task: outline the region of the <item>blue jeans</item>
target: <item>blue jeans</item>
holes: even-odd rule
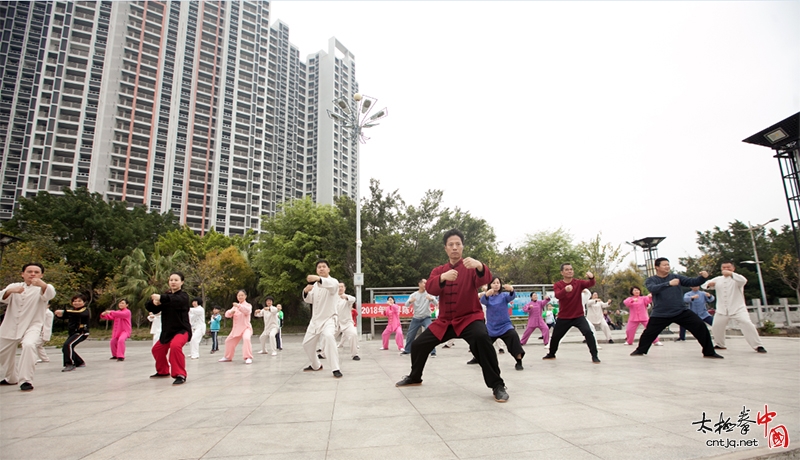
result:
[[[421,327],[428,328],[432,321],[430,317],[424,318],[412,318],[412,320],[407,331],[407,335],[406,342],[404,349],[405,353],[410,353],[413,340],[417,337],[417,333]],[[431,353],[431,355],[436,355],[436,349],[434,348]]]

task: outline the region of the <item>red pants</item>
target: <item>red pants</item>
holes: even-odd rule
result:
[[[168,344],[164,344],[159,341],[152,347],[152,353],[155,359],[156,372],[160,374],[170,374],[173,378],[179,376],[186,378],[187,375],[185,367],[185,356],[182,349],[187,342],[189,336],[188,331],[180,334],[175,335]],[[169,351],[169,360],[166,358]]]

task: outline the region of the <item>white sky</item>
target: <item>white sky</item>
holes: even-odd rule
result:
[[[770,150],[740,141],[800,110],[800,1],[718,2],[570,2],[272,1],[271,17],[290,26],[290,41],[299,48],[302,57],[327,48],[328,38],[335,36],[355,55],[360,92],[378,98],[378,107],[389,106],[389,116],[366,134],[371,138],[362,148],[362,197],[368,190],[369,178],[379,179],[384,190],[398,190],[407,203],[416,205],[428,188],[444,189],[444,203],[489,220],[503,248],[537,231],[564,227],[580,242],[602,231],[604,241],[618,244],[649,236],[667,236],[658,251],[676,264],[679,257],[698,254],[695,231],[726,226],[735,219],[759,224],[777,216],[776,227],[790,222],[778,165]]]

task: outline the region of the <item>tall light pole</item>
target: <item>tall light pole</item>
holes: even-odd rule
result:
[[[763,224],[755,226],[752,226],[748,220],[748,231],[749,231],[751,238],[754,254],[755,261],[752,262],[756,265],[762,299],[762,305],[766,307],[767,303],[761,267],[761,263],[759,260],[755,238],[754,231],[763,229],[767,225],[778,220],[778,218],[774,218]],[[741,263],[747,263],[752,261],[745,261]],[[744,232],[744,229],[740,230]]]
[[[377,99],[357,93],[352,96],[352,101],[343,97],[333,100],[334,111],[327,110],[328,116],[335,122],[342,124],[342,128],[348,132],[352,145],[357,149],[356,206],[356,272],[354,276],[354,285],[356,290],[357,322],[358,333],[362,334],[362,320],[361,309],[362,299],[361,286],[365,283],[361,267],[361,241],[360,194],[361,158],[358,143],[365,143],[368,138],[364,135],[363,130],[378,125],[377,121],[388,116],[388,109],[384,108],[371,115],[371,111],[374,107]]]

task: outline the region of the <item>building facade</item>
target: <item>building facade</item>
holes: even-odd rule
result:
[[[43,190],[58,195],[65,188],[85,187],[106,197],[161,212],[172,212],[185,224],[201,234],[211,228],[227,234],[241,234],[250,229],[259,231],[262,216],[274,214],[283,201],[310,196],[317,202],[329,204],[340,195],[355,197],[357,175],[357,148],[325,113],[336,97],[351,97],[357,90],[354,56],[333,37],[326,49],[301,60],[299,50],[289,42],[289,27],[278,20],[271,24],[268,1],[220,2],[147,1],[55,2],[4,2],[0,5],[1,31],[0,44],[0,116],[0,221],[10,218],[20,197],[31,197]]]

